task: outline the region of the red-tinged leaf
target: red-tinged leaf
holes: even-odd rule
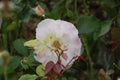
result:
[[[104,80],[105,79],[105,75],[103,74],[99,74],[100,80]]]
[[[57,63],[57,64],[54,65],[53,70],[54,72],[60,75],[62,70],[63,70],[63,69],[62,65]]]
[[[48,78],[43,78],[45,79],[41,79],[44,80],[51,80]]]
[[[78,58],[79,62],[81,60],[85,61],[85,58],[83,56],[79,56]]]
[[[63,59],[67,60],[68,58],[68,57],[65,53],[63,54],[62,55]]]
[[[55,63],[51,61],[49,62],[48,62],[45,68],[45,73],[47,74],[51,71],[55,64],[53,64]]]
[[[120,39],[118,39],[114,41],[112,45],[112,51],[113,51],[118,48],[118,47],[120,44]]]

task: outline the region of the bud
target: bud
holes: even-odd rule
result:
[[[28,62],[27,58],[25,56],[22,61],[23,63],[27,64]]]
[[[44,11],[40,5],[37,6],[37,7],[33,9],[38,16],[43,16],[44,18],[45,14],[44,16]]]
[[[9,61],[9,55],[8,51],[3,51],[1,52],[0,53],[0,62],[2,62],[4,66],[7,66]]]

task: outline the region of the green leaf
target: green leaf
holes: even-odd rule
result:
[[[13,45],[15,49],[18,53],[19,54],[25,56],[29,55],[28,54],[28,50],[27,47],[24,46],[23,43],[24,45],[24,40],[22,39],[18,39],[14,41]]]
[[[36,69],[36,73],[41,77],[45,76],[45,71],[44,73],[45,67],[43,65],[39,65]]]
[[[17,23],[18,22],[14,21],[12,23],[8,25],[6,29],[7,31],[11,31],[15,29],[17,27]]]
[[[73,12],[71,10],[67,9],[67,11],[66,15],[69,17],[73,17]]]
[[[36,63],[34,62],[36,62],[34,57],[33,56],[35,55],[29,55],[29,56],[24,58],[21,63],[21,65],[25,70],[30,68],[31,67],[36,66]]]
[[[112,8],[116,6],[116,4],[115,0],[96,0],[102,5],[108,6]]]
[[[120,27],[120,15],[117,19],[117,22]]]
[[[78,80],[75,78],[71,77],[70,76],[68,80]]]
[[[68,80],[64,77],[62,77],[62,80]]]
[[[73,0],[67,0],[66,3],[67,6],[72,3]]]
[[[26,75],[22,75],[18,80],[33,80],[37,79],[38,76],[36,75],[24,74]]]
[[[21,2],[21,0],[10,0],[13,2],[17,4]]]
[[[112,22],[111,20],[108,20],[101,23],[101,29],[99,35],[100,36],[101,36],[107,33],[110,29]]]
[[[32,9],[29,9],[29,7],[25,5],[23,6],[25,7],[23,7],[21,12],[17,14],[18,16],[17,17],[23,22],[28,22],[30,19],[30,17],[33,13]]]
[[[78,27],[79,33],[81,34],[85,33],[89,33],[93,32],[100,27],[100,23],[98,22],[100,22],[96,17],[92,16],[82,16],[79,20],[77,25]]]
[[[16,56],[12,56],[11,58],[10,56],[10,61],[8,67],[8,72],[11,72],[15,70],[20,64],[20,62],[21,58]]]
[[[112,40],[119,39],[120,37],[119,33],[120,35],[120,27],[113,27],[111,28]]]
[[[24,63],[21,64],[21,65],[25,70],[29,68],[29,65]]]

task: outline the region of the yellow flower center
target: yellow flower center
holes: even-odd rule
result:
[[[60,48],[61,46],[60,42],[57,40],[55,40],[52,45],[52,46],[56,48]]]

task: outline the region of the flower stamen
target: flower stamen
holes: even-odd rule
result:
[[[53,47],[58,49],[59,47],[60,49],[61,45],[59,41],[57,40],[55,40],[52,45]]]

